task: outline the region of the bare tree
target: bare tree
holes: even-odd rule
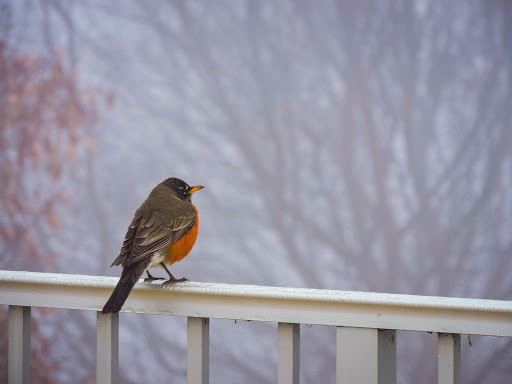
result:
[[[508,2],[458,1],[448,3],[412,1],[237,2],[171,1],[82,5],[54,0],[50,4],[67,16],[64,23],[74,34],[76,62],[100,77],[116,94],[118,108],[97,133],[97,140],[110,151],[98,154],[91,163],[87,198],[97,215],[85,215],[83,223],[95,223],[96,237],[103,239],[90,269],[97,271],[110,264],[101,253],[112,251],[133,210],[156,180],[181,173],[203,178],[210,192],[202,201],[206,212],[194,260],[179,267],[193,270],[193,278],[234,282],[501,299],[511,299],[512,152],[511,105],[512,95],[510,6]],[[273,382],[273,372],[254,368],[268,365],[273,358],[258,348],[245,349],[233,341],[229,323],[212,333],[214,377],[226,382],[230,376],[221,369],[245,372],[256,382]],[[477,338],[473,347],[464,344],[464,355],[473,362],[464,369],[464,382],[501,382],[512,375],[504,360],[512,353],[510,343]],[[184,340],[173,337],[184,327],[176,323],[166,342],[155,343],[162,318],[144,318],[145,345],[136,347],[160,367],[156,377],[183,376]],[[430,382],[435,362],[433,338],[400,337],[399,358],[411,361],[401,374],[404,381]],[[335,370],[327,364],[335,354],[328,329],[315,334],[300,355],[317,357],[318,365],[305,364],[302,374],[305,382],[332,382]],[[247,333],[248,343],[270,343],[272,327]],[[135,381],[143,379],[150,362],[127,374]],[[142,324],[131,318],[124,326],[134,332]],[[118,169],[114,184],[108,166]],[[101,32],[89,28],[92,19]],[[77,254],[80,263],[91,260]],[[132,187],[135,197],[123,192]],[[116,150],[119,160],[109,155]]]

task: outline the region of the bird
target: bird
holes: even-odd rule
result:
[[[137,210],[124,238],[120,252],[110,267],[122,265],[123,269],[118,283],[102,310],[103,314],[119,312],[135,284],[146,271],[148,277],[144,281],[149,282],[166,279],[152,276],[148,269],[154,267],[163,267],[170,278],[162,284],[163,286],[189,280],[185,278],[176,279],[167,267],[181,260],[187,256],[195,244],[198,233],[198,210],[191,201],[191,195],[197,191],[203,189],[203,186],[190,186],[179,178],[171,177],[161,182],[152,190],[147,198]]]

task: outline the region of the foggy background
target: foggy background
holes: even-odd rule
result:
[[[512,300],[512,3],[508,1],[205,1],[128,1],[0,0],[0,269],[120,276],[120,268],[110,269],[134,212],[155,185],[171,175],[207,187],[193,196],[200,215],[200,230],[196,246],[185,260],[171,268],[174,275],[198,281]],[[95,383],[95,312],[33,309],[33,380],[39,383]],[[120,314],[120,381],[127,384],[162,380],[186,383],[186,319],[159,316]],[[212,320],[210,326],[210,382],[215,383],[274,383],[277,376],[277,324]],[[503,383],[512,381],[512,340],[506,339],[463,336],[462,341],[462,383]],[[335,328],[301,325],[301,383],[335,383]],[[400,383],[436,383],[437,335],[398,332],[398,374]],[[0,381],[6,380],[7,311],[1,310]]]

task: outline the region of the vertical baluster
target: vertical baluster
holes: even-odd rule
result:
[[[378,382],[382,384],[392,383],[396,383],[396,330],[390,330],[378,329]]]
[[[278,384],[299,384],[300,362],[300,324],[280,323],[278,325]]]
[[[373,384],[382,383],[396,383],[396,330],[382,330],[363,328],[341,327],[337,327],[336,380],[337,384],[364,383]]]
[[[118,383],[118,373],[119,327],[119,314],[103,314],[99,311],[97,314],[97,353],[96,382],[114,384]]]
[[[31,337],[31,307],[15,306],[9,306],[9,317],[8,374],[8,379],[9,383],[17,383],[29,384],[31,381],[31,359],[30,355]]]
[[[209,384],[209,318],[201,318],[189,317],[187,324],[187,384]]]
[[[438,333],[438,384],[460,384],[460,334],[452,334]]]

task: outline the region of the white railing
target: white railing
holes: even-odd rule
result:
[[[299,357],[300,323],[336,326],[336,383],[396,383],[396,330],[426,331],[438,333],[438,383],[459,383],[460,371],[460,334],[471,334],[512,337],[512,302],[500,301],[309,289],[253,286],[188,282],[165,287],[141,283],[136,285],[123,308],[123,312],[145,313],[188,317],[187,336],[188,352],[187,383],[208,383],[209,349],[209,318],[278,322],[278,383],[299,383]],[[9,383],[30,383],[30,329],[31,307],[45,307],[100,311],[117,283],[118,278],[77,275],[0,271],[0,304],[9,305]],[[118,361],[118,315],[97,312],[97,383],[117,383]]]

